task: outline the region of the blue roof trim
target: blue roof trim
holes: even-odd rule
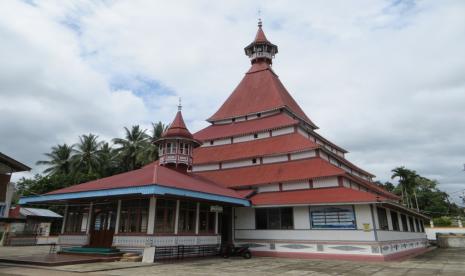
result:
[[[19,204],[25,204],[39,202],[58,200],[62,200],[82,198],[98,197],[113,196],[131,194],[138,194],[149,195],[153,194],[162,195],[173,195],[196,198],[215,201],[226,202],[246,206],[250,206],[250,202],[248,200],[237,198],[212,194],[208,193],[193,191],[183,189],[154,185],[112,189],[91,191],[80,192],[60,194],[43,195],[39,196],[23,197],[19,199]]]

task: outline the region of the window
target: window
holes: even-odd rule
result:
[[[254,134],[254,139],[257,139],[258,138],[258,134]]]
[[[260,118],[261,117],[261,113],[257,113],[257,117]]]
[[[210,142],[210,145],[213,145],[214,143],[214,141],[212,139]]]
[[[180,204],[179,216],[178,227],[178,232],[181,233],[195,233],[196,211],[197,207],[196,209],[197,204],[195,202],[181,201]]]
[[[189,144],[185,143],[184,146],[184,154],[189,155]]]
[[[75,207],[69,207],[68,210],[65,223],[65,232],[70,233],[76,233],[85,232],[87,229],[87,223],[88,213],[89,211],[87,207],[77,206],[73,206]]]
[[[391,217],[393,229],[394,231],[398,231],[400,230],[399,225],[398,214],[395,212],[391,210]]]
[[[289,207],[283,208],[256,208],[256,229],[293,229],[293,208]]]
[[[387,214],[386,209],[378,207],[377,206],[378,222],[379,225],[378,229],[385,230],[389,230],[388,222],[387,218]]]
[[[424,228],[424,224],[423,220],[420,220],[420,222],[421,232],[425,232]]]
[[[176,204],[176,200],[158,199],[157,197],[156,204],[155,230],[156,233],[174,233],[175,220]]]
[[[356,229],[355,214],[352,206],[322,206],[320,207],[311,207],[310,210],[311,220],[311,224],[312,228],[327,229]]]
[[[402,214],[401,215],[401,219],[402,223],[403,231],[407,232],[408,230],[407,219],[406,215]]]
[[[253,158],[252,161],[253,164],[256,164],[257,163],[257,159],[255,158]]]
[[[171,154],[172,152],[172,143],[167,143],[166,146],[167,150],[166,148],[166,153]]]
[[[418,219],[415,219],[416,232],[420,232],[419,222]]]
[[[202,203],[201,205],[200,203],[199,216],[199,232],[208,233],[214,233],[215,231],[215,214],[214,212],[210,212],[210,206],[207,204]]]
[[[415,232],[414,224],[413,219],[414,218],[410,217],[409,218],[410,232]]]
[[[138,199],[134,200],[123,200],[121,204],[120,220],[119,231],[121,233],[140,233],[147,232],[148,219],[149,199]]]
[[[184,143],[180,143],[179,150],[180,154],[185,154],[184,149]]]

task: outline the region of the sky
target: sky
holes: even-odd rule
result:
[[[13,180],[43,171],[34,164],[55,144],[76,143],[79,135],[93,133],[106,140],[123,135],[123,128],[138,124],[148,129],[151,122],[170,123],[177,110],[178,98],[182,97],[184,117],[191,131],[195,132],[208,125],[206,121],[230,94],[251,64],[242,49],[254,39],[259,12],[267,38],[280,48],[272,66],[281,80],[309,117],[321,128],[317,132],[348,151],[347,159],[377,176],[376,181],[390,181],[391,170],[401,165],[440,182],[440,188],[450,193],[454,201],[460,202],[459,191],[465,188],[465,1],[414,1],[406,0],[384,1],[367,0],[351,1],[154,1],[150,0],[120,1],[6,0],[0,3],[0,151],[32,167],[32,173],[15,175]]]

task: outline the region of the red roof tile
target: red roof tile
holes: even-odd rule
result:
[[[233,190],[222,187],[213,183],[207,179],[191,173],[183,173],[163,166],[159,166],[157,161],[150,164],[140,169],[80,184],[57,190],[47,193],[48,194],[58,194],[79,192],[123,188],[124,188],[157,184],[163,186],[220,195],[238,198],[243,198]]]
[[[400,197],[392,193],[391,193],[383,188],[380,187],[374,183],[366,180],[362,178],[355,176],[351,174],[346,173],[346,177],[350,179],[373,191],[375,191],[387,197],[395,200],[399,200],[401,198]]]
[[[283,107],[288,109],[300,118],[316,128],[312,121],[306,115],[289,93],[281,82],[276,74],[272,70],[270,66],[263,62],[253,63],[252,67],[229,97],[215,114],[207,120],[214,121],[266,111],[278,109]]]
[[[317,144],[297,133],[293,133],[291,134],[283,135],[251,141],[231,144],[211,147],[202,147],[194,149],[193,158],[194,164],[210,163],[215,162],[222,162],[230,160],[235,160],[243,158],[263,156],[300,151],[307,149],[313,149],[318,147]]]
[[[200,175],[214,182],[222,185],[225,187],[236,187],[274,183],[323,177],[339,175],[343,175],[344,171],[322,159],[318,158],[301,160],[253,166],[229,169],[200,172],[196,172],[196,174]]]
[[[184,122],[183,117],[181,111],[178,111],[173,121],[170,125],[168,129],[162,134],[162,138],[171,137],[183,137],[192,139],[193,137],[192,135],[187,128]]]
[[[284,127],[298,124],[298,121],[294,119],[283,113],[279,114],[265,117],[259,119],[255,119],[228,124],[211,125],[201,130],[194,134],[195,139],[204,141],[208,140],[242,135]]]
[[[267,39],[261,26],[259,26],[259,27],[256,34],[254,41],[255,42],[270,42]]]
[[[304,204],[348,203],[361,202],[375,202],[380,200],[384,200],[386,199],[369,192],[365,192],[343,187],[336,187],[334,188],[326,188],[290,191],[278,192],[272,192],[260,193],[253,196],[250,199],[253,205],[281,205]]]

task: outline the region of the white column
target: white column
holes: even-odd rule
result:
[[[92,214],[93,212],[93,203],[91,202],[90,204],[88,218],[87,225],[86,234],[89,234],[90,232],[91,222],[93,218]]]
[[[177,200],[176,203],[175,221],[175,225],[174,234],[178,234],[178,229],[179,217],[180,201],[181,200]]]
[[[217,236],[218,232],[218,227],[219,223],[218,219],[219,217],[218,212],[215,212],[215,233]]]
[[[148,221],[147,230],[147,234],[154,234],[155,223],[156,205],[156,199],[155,197],[151,197],[149,203]]]
[[[65,230],[66,223],[68,215],[68,206],[69,208],[68,204],[66,204],[63,218],[62,223],[61,234],[64,234]]]
[[[196,204],[196,217],[195,230],[195,234],[198,235],[199,233],[199,212],[200,204],[198,201]]]
[[[118,234],[119,232],[120,219],[121,209],[122,201],[120,200],[118,200],[117,203],[117,210],[115,226],[115,232],[113,233]]]
[[[432,218],[430,221],[430,227],[433,228],[434,228],[434,224]]]
[[[399,229],[401,231],[407,231],[403,229],[403,224],[401,218],[401,213],[398,213],[398,217]]]

